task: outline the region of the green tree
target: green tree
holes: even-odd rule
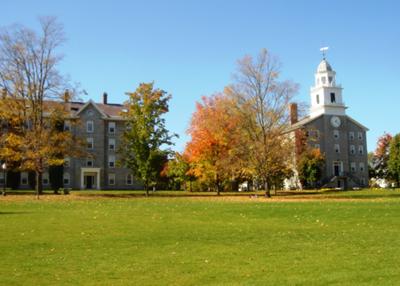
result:
[[[311,150],[306,150],[300,155],[298,163],[298,168],[299,178],[303,186],[310,187],[316,187],[317,182],[321,179],[322,175],[322,170],[325,163],[325,160],[319,149],[309,149]]]
[[[123,142],[119,150],[121,157],[121,163],[131,169],[137,178],[142,181],[147,197],[149,188],[156,184],[160,174],[160,154],[167,151],[160,151],[162,146],[172,145],[172,138],[178,135],[169,133],[165,126],[165,120],[163,117],[168,111],[168,101],[172,98],[165,91],[154,88],[154,83],[141,83],[135,92],[129,93],[129,99],[126,104],[128,110],[122,114],[126,121],[126,130],[122,137]]]
[[[390,173],[392,177],[396,182],[398,187],[399,185],[400,187],[400,133],[395,136],[392,139],[390,144],[389,153],[388,168]]]

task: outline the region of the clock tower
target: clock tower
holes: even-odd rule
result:
[[[368,129],[364,126],[346,114],[346,107],[343,101],[342,94],[342,87],[336,83],[336,73],[326,59],[324,54],[323,58],[319,64],[315,76],[315,83],[310,92],[311,100],[311,106],[309,115],[298,121],[297,108],[291,108],[291,127],[287,130],[294,133],[296,152],[302,152],[297,146],[304,143],[299,139],[302,133],[306,135],[305,147],[311,149],[317,149],[324,155],[325,161],[324,167],[321,171],[322,176],[318,182],[314,182],[316,186],[327,188],[358,188],[368,186],[368,164],[366,138]],[[320,50],[324,52],[328,49],[324,48]]]
[[[314,118],[319,116],[323,114],[330,115],[340,116],[344,116],[346,108],[343,101],[342,94],[342,87],[338,84],[336,84],[336,73],[328,62],[324,57],[318,66],[317,71],[315,74],[315,83],[310,92],[311,100],[311,104],[310,117]]]

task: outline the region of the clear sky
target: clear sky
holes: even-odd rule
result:
[[[167,120],[167,127],[180,135],[174,148],[181,151],[188,138],[185,134],[196,102],[203,96],[220,91],[230,82],[238,59],[247,54],[256,55],[261,48],[266,48],[279,57],[283,65],[282,77],[299,83],[301,88],[297,96],[298,101],[309,102],[309,88],[313,83],[315,70],[321,58],[319,47],[329,46],[328,60],[337,73],[337,82],[344,86],[344,101],[349,107],[346,113],[371,129],[368,135],[368,150],[374,150],[377,138],[384,132],[400,133],[400,56],[400,1],[348,1],[295,1],[210,0],[192,1],[160,0],[127,1],[117,0],[109,1],[1,0],[0,27],[16,23],[36,28],[38,16],[48,15],[55,16],[63,23],[68,40],[60,50],[65,56],[60,68],[90,94],[85,98],[100,101],[103,91],[109,92],[109,102],[121,103],[126,99],[125,92],[134,90],[140,82],[155,81],[157,87],[164,89],[173,95]]]

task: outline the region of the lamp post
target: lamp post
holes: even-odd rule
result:
[[[6,170],[7,166],[6,163],[3,163],[1,166],[1,167],[3,171],[3,191],[2,195],[5,196],[6,196],[6,181],[7,183],[6,174]]]

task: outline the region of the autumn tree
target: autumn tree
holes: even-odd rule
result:
[[[59,153],[66,155],[71,153],[71,147],[76,145],[69,132],[59,131],[54,126],[67,115],[65,107],[62,103],[67,85],[65,78],[60,74],[57,68],[62,57],[56,53],[57,49],[64,41],[63,27],[53,18],[40,18],[41,31],[37,33],[29,28],[18,26],[4,30],[0,32],[0,87],[3,91],[0,103],[0,117],[3,123],[1,138],[1,152],[2,160],[6,161],[8,166],[22,170],[35,172],[36,184],[35,188],[37,196],[42,192],[42,175],[45,169],[53,165],[60,165],[64,162]]]
[[[167,151],[160,150],[162,146],[172,145],[172,138],[178,135],[169,133],[165,126],[165,120],[163,117],[168,111],[168,102],[172,97],[163,90],[154,88],[154,83],[141,83],[135,92],[128,93],[129,98],[126,103],[127,111],[121,114],[126,119],[126,130],[123,135],[121,147],[119,151],[121,155],[121,163],[131,169],[137,178],[139,178],[143,183],[146,194],[148,196],[149,187],[156,184],[161,171],[160,164],[160,158],[164,158],[163,154]]]
[[[396,134],[392,139],[390,143],[389,155],[388,164],[388,168],[389,172],[394,180],[396,181],[398,187],[399,185],[400,187],[400,134]]]
[[[284,132],[289,125],[289,117],[288,106],[297,90],[297,85],[289,81],[284,81],[280,80],[280,64],[276,57],[272,56],[268,51],[263,49],[255,60],[252,56],[247,56],[238,61],[238,70],[234,77],[235,82],[227,88],[225,92],[237,101],[238,106],[237,110],[242,113],[242,117],[244,121],[241,126],[246,133],[249,141],[246,145],[249,165],[253,171],[257,180],[261,181],[264,187],[267,196],[270,196],[270,186],[274,177],[276,172],[286,168],[291,156],[293,147],[288,136]]]
[[[388,165],[389,157],[389,151],[390,143],[392,140],[392,136],[386,133],[383,135],[378,139],[377,146],[372,159],[372,164],[371,164],[373,168],[375,177],[382,179],[386,179],[386,180],[390,179],[390,174]]]
[[[297,169],[298,169],[299,178],[303,186],[312,187],[316,187],[317,182],[322,178],[323,169],[325,162],[325,158],[321,153],[319,149],[311,149],[306,149],[299,157]]]
[[[188,132],[191,138],[186,147],[185,154],[188,158],[190,163],[190,168],[189,173],[197,177],[200,181],[209,185],[216,190],[218,196],[222,189],[223,183],[236,176],[243,171],[242,156],[241,152],[243,145],[241,142],[241,130],[239,126],[240,117],[235,112],[234,101],[223,94],[217,94],[210,97],[203,97],[202,102],[196,104],[196,110],[193,114]]]

